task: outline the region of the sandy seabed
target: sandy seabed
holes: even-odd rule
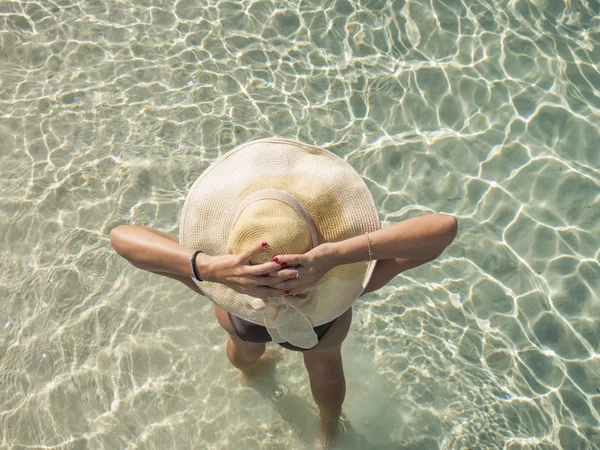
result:
[[[225,333],[217,326],[209,302],[173,282],[134,269],[112,252],[107,235],[117,224],[134,223],[177,234],[181,206],[192,183],[215,158],[249,139],[277,136],[319,145],[343,157],[363,175],[377,203],[384,226],[423,213],[444,212],[459,218],[460,236],[437,261],[399,276],[388,286],[356,302],[353,326],[344,347],[348,389],[346,412],[355,429],[338,447],[345,449],[596,449],[600,447],[600,150],[600,12],[595,2],[511,1],[200,1],[21,0],[0,2],[0,448],[111,449],[303,449],[311,445],[317,418],[300,355],[288,351],[272,385],[257,390],[240,387],[224,353]]]

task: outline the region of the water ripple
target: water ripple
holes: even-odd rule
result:
[[[209,303],[170,282],[130,268],[109,249],[108,232],[118,224],[135,223],[177,233],[179,213],[189,186],[216,157],[251,139],[276,135],[322,146],[347,159],[365,178],[386,224],[433,211],[458,216],[461,230],[457,240],[436,262],[400,275],[389,286],[360,300],[344,353],[349,387],[346,410],[356,429],[342,444],[343,448],[482,448],[515,449],[600,448],[600,154],[596,148],[600,138],[600,11],[597,2],[515,0],[508,2],[334,0],[330,2],[212,1],[34,1],[0,2],[0,253],[4,259],[0,275],[0,383],[0,448],[304,448],[311,445],[316,414],[300,358],[290,353],[276,375],[288,393],[283,399],[241,388],[223,353],[224,333],[215,323]]]

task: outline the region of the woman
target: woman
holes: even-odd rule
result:
[[[265,342],[273,341],[288,349],[302,352],[314,399],[320,410],[320,443],[327,448],[338,433],[346,388],[340,348],[350,328],[352,304],[360,294],[378,290],[401,272],[421,265],[438,257],[457,235],[457,220],[449,215],[433,214],[411,219],[381,229],[376,206],[362,178],[345,162],[330,152],[293,141],[278,139],[263,139],[239,146],[214,162],[192,186],[183,208],[179,238],[148,228],[128,225],[115,228],[110,235],[111,243],[118,253],[136,267],[178,280],[215,303],[216,318],[229,335],[225,350],[231,363],[241,371],[242,381],[248,385],[282,357],[278,351],[265,351]]]

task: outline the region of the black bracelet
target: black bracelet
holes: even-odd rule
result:
[[[193,274],[193,278],[201,282],[203,281],[198,275],[195,265],[195,261],[196,257],[199,253],[203,253],[199,250],[196,250],[193,254],[190,259],[191,269]]]

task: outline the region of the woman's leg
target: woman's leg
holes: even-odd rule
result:
[[[312,394],[315,401],[320,408],[331,408],[336,409],[341,407],[345,397],[346,387],[341,354],[341,345],[335,348],[321,353],[304,353],[304,362],[308,372]]]
[[[303,352],[305,366],[308,372],[312,394],[320,412],[320,435],[318,444],[323,448],[329,448],[333,443],[337,435],[341,431],[342,405],[345,398],[346,386],[341,353],[341,346],[348,333],[352,316],[351,308],[336,320],[325,336],[313,349]]]
[[[244,341],[238,336],[232,324],[226,311],[215,305],[214,307],[216,316],[219,323],[223,329],[228,332],[229,336],[226,346],[226,350],[227,356],[231,363],[237,368],[243,371],[256,363],[264,353],[266,347],[266,343],[257,343]]]
[[[330,448],[343,427],[342,422],[342,405],[345,397],[346,387],[341,354],[341,346],[321,353],[309,353],[304,355],[304,362],[309,374],[310,384],[313,397],[319,409],[320,418],[319,427],[319,434],[316,444],[316,448]]]
[[[266,344],[245,341],[240,338],[232,324],[226,311],[215,305],[215,311],[218,322],[228,333],[229,337],[226,344],[226,353],[228,358],[232,365],[241,371],[241,383],[247,386],[252,385],[262,373],[275,366],[283,357],[281,352],[274,350],[265,351]]]

